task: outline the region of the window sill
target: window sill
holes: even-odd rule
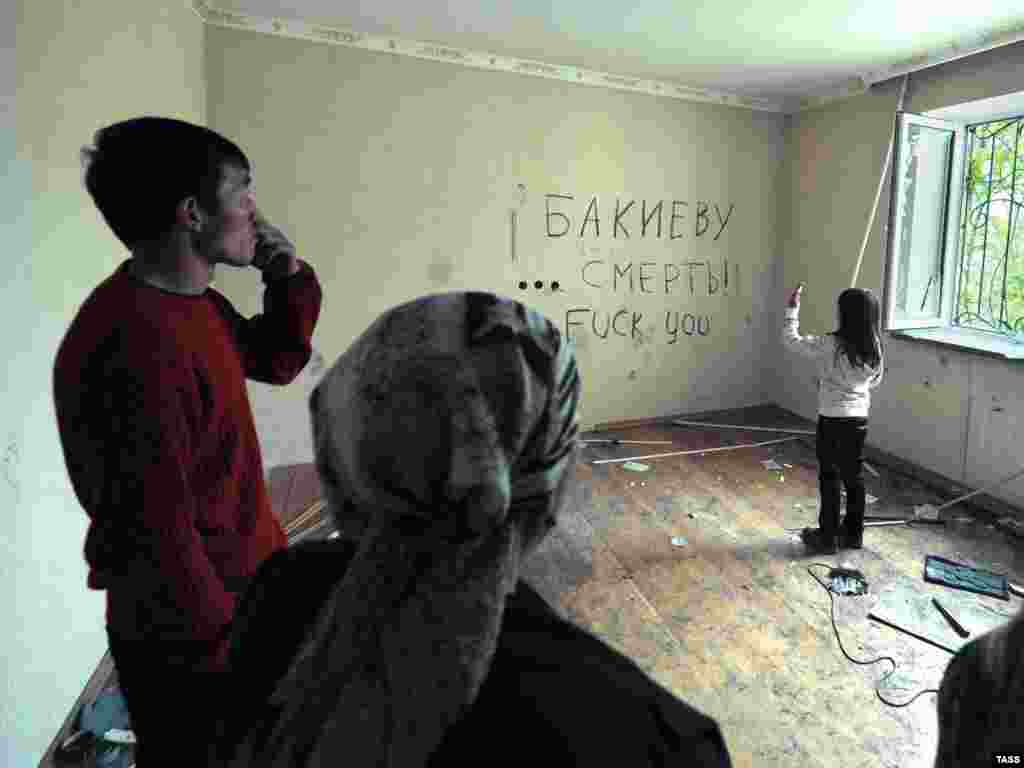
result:
[[[995,334],[961,328],[930,328],[926,329],[910,329],[889,331],[889,335],[893,337],[951,347],[989,357],[1007,360],[1024,360],[1024,344]]]

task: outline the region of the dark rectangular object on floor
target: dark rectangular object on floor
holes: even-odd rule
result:
[[[925,561],[924,579],[928,582],[947,586],[984,595],[992,596],[1005,600],[1009,600],[1007,576],[973,567],[933,555],[927,555]]]

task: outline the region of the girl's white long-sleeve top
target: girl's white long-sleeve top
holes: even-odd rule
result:
[[[876,370],[865,366],[852,366],[844,353],[837,354],[835,335],[815,336],[811,335],[801,336],[799,332],[799,308],[786,307],[782,335],[784,345],[804,357],[813,359],[817,364],[819,382],[818,389],[819,404],[818,409],[819,415],[834,417],[867,417],[870,409],[871,391],[881,382],[884,368],[883,360]]]

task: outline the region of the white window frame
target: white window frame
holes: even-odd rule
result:
[[[959,251],[966,148],[966,124],[937,119],[912,113],[902,112],[897,114],[891,181],[891,200],[885,294],[885,329],[891,331],[927,328],[953,328],[953,306],[957,292],[956,282],[959,277]],[[900,254],[898,238],[903,212],[903,192],[899,171],[906,158],[907,149],[906,142],[907,129],[913,125],[939,130],[949,131],[952,137],[949,156],[944,159],[946,178],[945,188],[942,193],[942,203],[945,209],[940,221],[942,228],[939,238],[941,282],[941,294],[938,313],[920,312],[905,313],[896,306],[897,264]],[[940,162],[940,158],[932,157],[932,162]]]
[[[945,119],[905,112],[898,112],[894,129],[894,148],[890,173],[890,208],[884,240],[886,249],[883,289],[882,321],[884,330],[890,335],[954,347],[966,351],[1011,360],[1024,360],[1024,343],[1003,333],[955,325],[953,320],[961,273],[960,262],[961,222],[965,181],[968,126],[1024,115],[1024,92],[1006,97],[1014,101],[1014,106],[982,111],[974,107],[982,102],[936,110]],[[909,315],[899,312],[895,306],[899,231],[902,197],[900,193],[898,171],[908,149],[904,145],[907,127],[912,124],[952,131],[954,135],[949,162],[945,195],[946,214],[942,219],[945,230],[943,234],[941,270],[942,276],[942,295],[938,314]],[[970,108],[970,117],[949,119],[950,113],[963,112],[965,107]]]

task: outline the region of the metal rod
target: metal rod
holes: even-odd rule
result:
[[[908,629],[892,623],[880,617],[873,613],[869,613],[868,618],[911,636],[924,642],[946,651],[951,654],[955,655],[956,651],[935,641],[913,632]]]
[[[787,428],[778,428],[755,426],[729,425],[678,419],[671,422],[674,424],[684,426],[696,426],[723,429],[730,429],[750,431],[762,431],[792,434],[815,435],[817,431]]]
[[[784,438],[751,444],[747,444],[690,450],[625,458],[607,459],[593,461],[592,464],[602,464],[635,461],[635,460],[660,458],[685,455],[689,455],[756,447],[790,441],[800,439],[795,437]]]
[[[945,526],[945,520],[939,520],[917,519],[912,518],[904,519],[873,519],[865,518],[864,527],[874,527],[896,525],[914,525],[921,524],[941,526]]]
[[[895,520],[865,520],[864,527],[873,527],[895,525],[904,525],[908,523],[909,519],[901,519]]]
[[[606,443],[617,444],[665,444],[669,445],[673,444],[673,441],[638,441],[614,439],[593,439],[589,440],[581,440],[580,442],[584,444]]]
[[[944,509],[978,494],[994,489],[1024,474],[1024,467],[1013,474],[998,481],[990,485],[968,493],[951,501],[947,502],[936,509],[936,511],[940,511]]]

